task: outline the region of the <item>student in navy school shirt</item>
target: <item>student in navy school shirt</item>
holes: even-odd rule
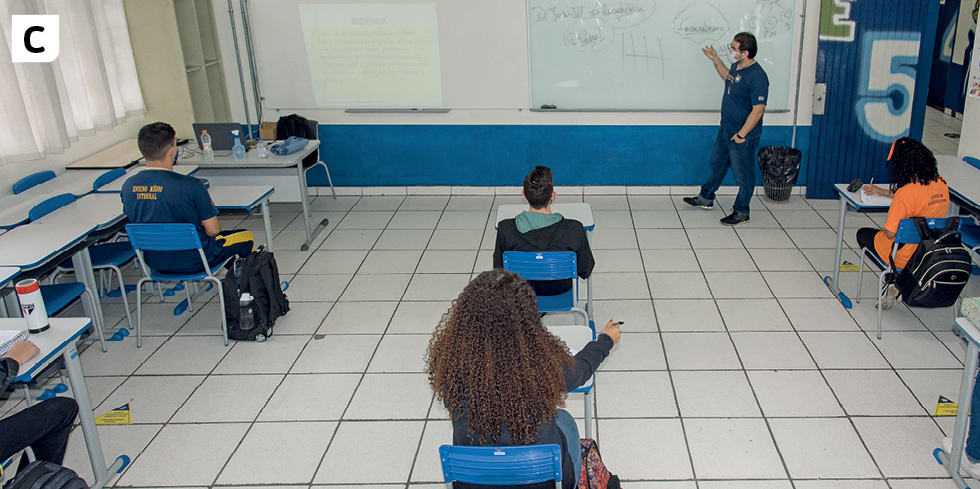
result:
[[[200,179],[173,172],[173,166],[178,156],[175,131],[170,125],[162,122],[156,122],[140,128],[137,144],[146,161],[146,169],[127,179],[123,185],[121,195],[125,213],[131,223],[190,223],[196,227],[208,262],[211,267],[234,255],[245,256],[253,251],[253,237],[250,231],[238,230],[222,232],[216,209],[204,184]],[[203,271],[200,256],[196,250],[175,252],[147,251],[143,254],[148,266],[158,272],[186,274]]]
[[[762,131],[762,121],[768,97],[769,80],[763,68],[756,62],[757,46],[756,38],[747,31],[736,34],[728,47],[728,56],[731,66],[726,66],[712,46],[703,48],[703,52],[712,62],[718,74],[725,82],[725,91],[723,95],[721,110],[721,124],[715,140],[710,165],[711,174],[697,196],[682,199],[689,205],[709,209],[713,207],[715,195],[730,167],[739,189],[731,214],[720,220],[722,224],[733,226],[749,220],[749,205],[755,186],[756,151]]]

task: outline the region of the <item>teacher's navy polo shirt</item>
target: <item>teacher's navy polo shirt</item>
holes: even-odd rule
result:
[[[189,223],[194,225],[198,232],[206,256],[210,259],[217,254],[221,247],[213,238],[208,236],[201,222],[218,215],[218,211],[214,205],[206,188],[201,180],[164,169],[147,168],[126,180],[122,187],[121,198],[125,213],[131,223]],[[152,269],[165,272],[200,267],[201,262],[199,252],[195,251],[159,252],[148,251],[144,253],[144,258]]]
[[[768,76],[757,61],[751,65],[741,70],[736,70],[737,63],[732,65],[725,82],[725,91],[723,97],[721,109],[721,124],[724,129],[733,133],[741,130],[754,105],[766,104],[768,99],[769,81]],[[756,125],[746,137],[760,137],[762,130],[762,118]]]

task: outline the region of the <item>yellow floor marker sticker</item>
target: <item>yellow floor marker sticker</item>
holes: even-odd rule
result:
[[[95,418],[96,425],[132,425],[130,403],[128,403]]]
[[[848,261],[843,261],[839,269],[840,271],[845,272],[855,272],[860,270],[860,266],[856,264],[851,263]],[[872,271],[865,266],[865,272],[870,272]]]
[[[956,416],[958,409],[958,404],[945,397],[940,395],[937,404],[934,414],[936,416]]]

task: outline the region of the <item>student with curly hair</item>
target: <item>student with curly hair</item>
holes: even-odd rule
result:
[[[883,230],[868,228],[858,229],[856,238],[859,247],[873,251],[885,264],[890,263],[890,256],[899,224],[902,219],[915,217],[934,218],[946,216],[949,200],[949,190],[946,182],[939,174],[936,160],[932,152],[919,141],[905,136],[893,142],[887,161],[890,171],[890,184],[887,190],[872,184],[864,185],[864,191],[871,195],[880,195],[893,198]],[[918,246],[906,243],[898,249],[895,255],[895,268],[903,268]],[[883,310],[890,309],[900,292],[894,284],[889,284],[880,305]]]
[[[571,415],[562,409],[568,392],[585,384],[621,337],[617,323],[610,321],[598,337],[573,356],[563,342],[546,329],[538,312],[535,293],[526,280],[501,268],[482,273],[467,285],[441,320],[430,342],[426,355],[427,371],[430,383],[438,398],[451,414],[453,429],[453,445],[496,446],[556,444],[562,447],[562,487],[568,489],[576,485],[581,466],[581,457],[578,430]]]

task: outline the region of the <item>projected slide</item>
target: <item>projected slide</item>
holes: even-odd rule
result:
[[[440,64],[436,8],[434,4],[339,4],[300,4],[299,9],[317,107],[433,107],[442,105]]]

